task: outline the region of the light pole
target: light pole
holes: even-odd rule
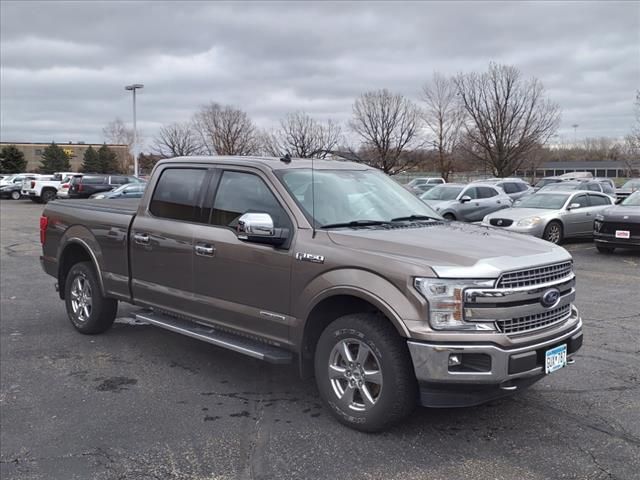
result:
[[[573,124],[572,126],[574,130],[574,148],[578,147],[577,146],[577,129],[579,126],[579,124]]]
[[[125,86],[125,90],[132,91],[133,95],[133,144],[134,166],[134,176],[138,178],[139,170],[138,165],[137,138],[136,115],[136,89],[141,89],[145,86],[142,84],[133,84]]]

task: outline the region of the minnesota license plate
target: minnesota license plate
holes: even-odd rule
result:
[[[630,238],[630,231],[628,231],[616,230],[615,234],[615,238],[619,238],[628,239]]]
[[[545,352],[545,373],[548,374],[566,366],[567,364],[567,345],[563,344]]]

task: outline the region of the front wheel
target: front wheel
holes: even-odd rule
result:
[[[449,213],[447,213],[443,215],[443,218],[447,221],[455,221],[456,219],[456,218],[453,214]]]
[[[93,266],[90,262],[81,262],[74,265],[68,273],[65,284],[65,299],[67,314],[73,325],[80,332],[86,334],[97,334],[102,333],[111,327],[116,317],[117,311],[117,300],[102,296],[99,284]]]
[[[563,237],[563,229],[561,224],[556,221],[551,221],[546,227],[543,234],[543,239],[555,244],[561,244]]]
[[[43,190],[41,197],[41,199],[43,203],[47,203],[55,199],[56,195],[56,191],[54,190],[48,189],[44,191]]]
[[[320,396],[325,405],[340,422],[357,430],[369,432],[379,431],[399,422],[410,414],[416,406],[417,383],[406,342],[386,319],[377,314],[361,313],[343,316],[334,321],[323,331],[317,344],[315,356],[315,374]]]
[[[21,194],[20,191],[15,190],[13,191],[12,191],[10,196],[12,200],[18,200],[21,198]]]

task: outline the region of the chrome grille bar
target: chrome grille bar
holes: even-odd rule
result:
[[[564,321],[571,313],[571,305],[567,304],[555,309],[536,314],[504,320],[495,321],[497,326],[502,333],[513,334],[532,331],[537,329],[549,327],[557,323]]]
[[[506,273],[501,276],[496,284],[497,288],[513,288],[533,286],[551,282],[562,279],[572,274],[572,261],[562,263],[546,266]]]

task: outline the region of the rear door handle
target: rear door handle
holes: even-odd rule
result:
[[[201,244],[199,243],[195,245],[194,250],[196,255],[201,256],[213,257],[215,254],[215,247],[209,244]]]
[[[149,235],[147,234],[136,233],[135,235],[134,233],[134,239],[135,243],[143,245],[145,245],[149,244]]]

